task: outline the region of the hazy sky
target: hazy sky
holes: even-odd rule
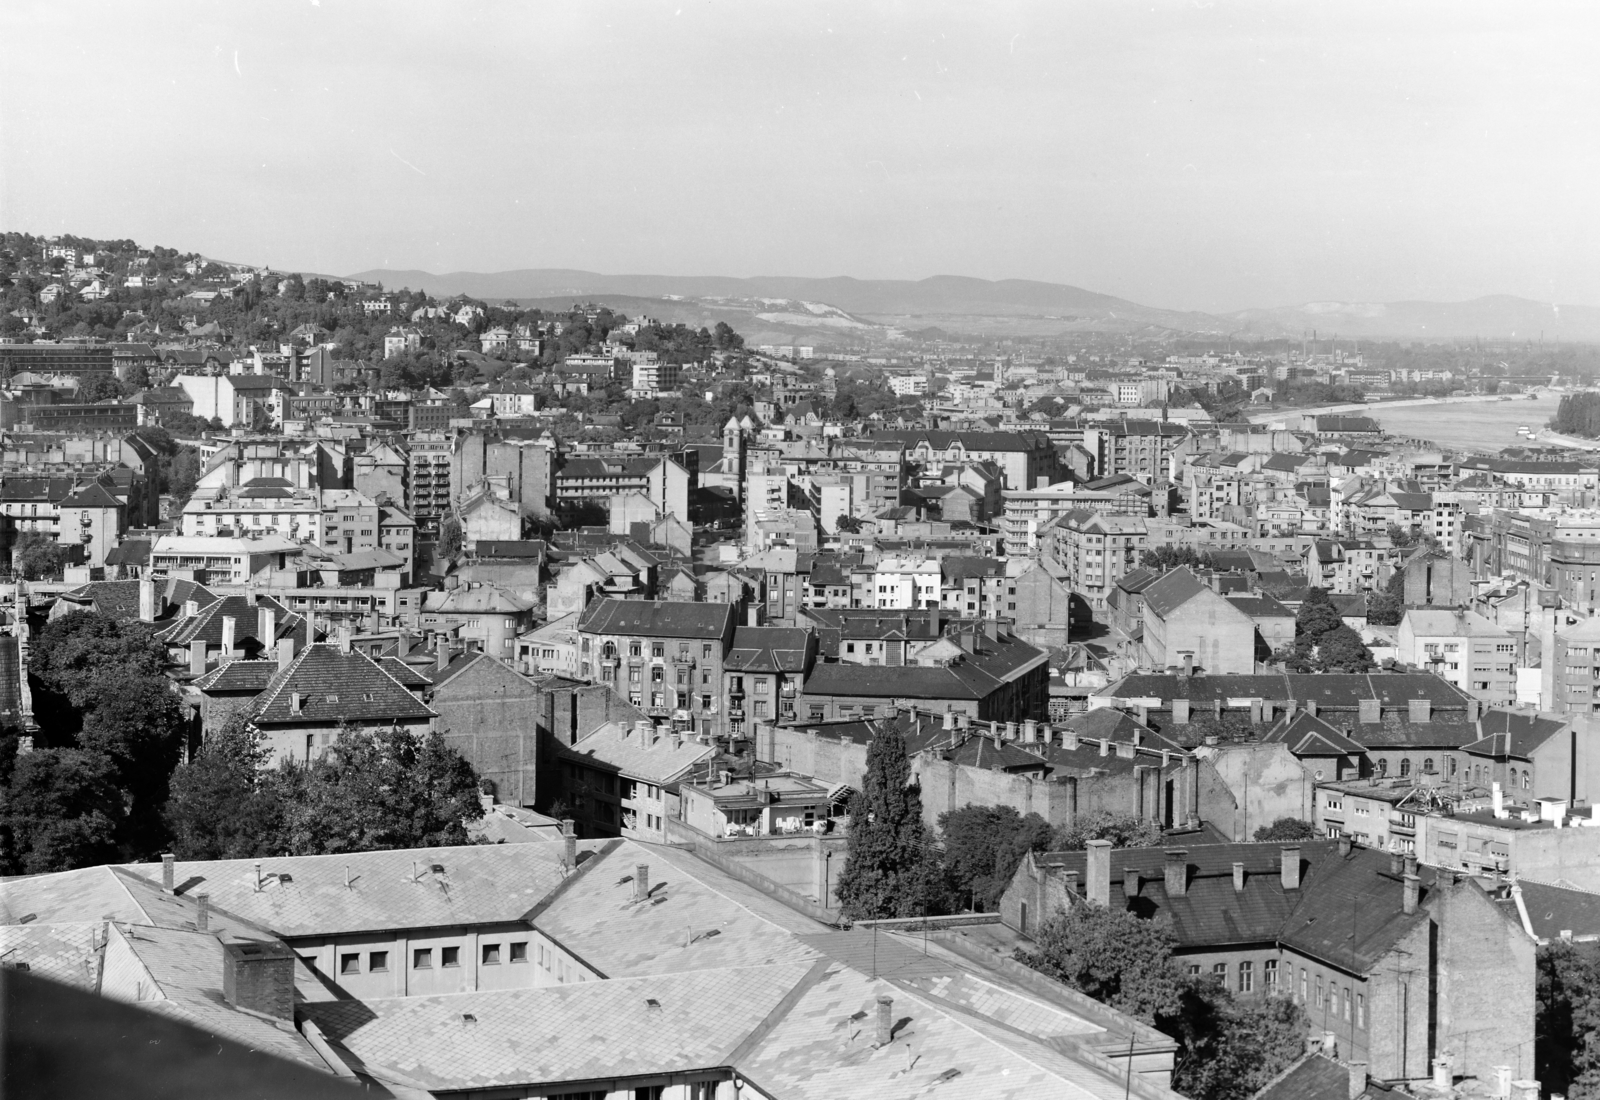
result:
[[[378,267],[489,271],[520,267],[572,267],[605,272],[918,278],[939,273],[1059,281],[1166,307],[1218,310],[1330,299],[1466,298],[1493,292],[1600,305],[1600,64],[1600,6],[1454,3],[964,3],[626,3],[78,2],[4,0],[0,19],[0,227],[138,239],[232,260],[340,274]]]

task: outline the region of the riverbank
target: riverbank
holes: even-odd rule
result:
[[[1288,407],[1246,414],[1249,423],[1264,423],[1307,415],[1361,414],[1375,416],[1392,409],[1455,404],[1479,404],[1489,402],[1501,402],[1508,396],[1512,402],[1528,400],[1526,395],[1460,395],[1461,396],[1411,398],[1393,401],[1382,401],[1307,407]]]

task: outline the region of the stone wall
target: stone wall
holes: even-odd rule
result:
[[[1314,783],[1312,778],[1283,743],[1248,743],[1198,747],[1194,750],[1215,772],[1232,796],[1235,805],[1231,818],[1223,813],[1224,806],[1214,804],[1213,812],[1205,818],[1234,840],[1249,841],[1256,829],[1285,816],[1311,822],[1313,818]]]
[[[1438,1053],[1451,1059],[1453,1074],[1492,1079],[1495,1065],[1511,1066],[1515,1078],[1532,1077],[1535,1009],[1535,945],[1517,919],[1509,919],[1505,907],[1497,905],[1474,880],[1440,881],[1427,904],[1436,923],[1437,1029],[1435,1044]]]

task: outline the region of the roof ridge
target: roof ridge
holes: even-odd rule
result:
[[[255,714],[260,714],[272,706],[290,679],[311,650],[318,643],[308,640],[307,644],[288,666],[279,670],[257,698],[257,702],[250,709]]]

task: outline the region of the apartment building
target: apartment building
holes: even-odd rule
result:
[[[653,718],[669,720],[675,728],[710,736],[726,736],[728,716],[722,695],[725,658],[734,636],[737,609],[728,604],[604,599],[594,599],[578,618],[579,675],[608,687]]]
[[[1511,634],[1474,611],[1412,608],[1406,611],[1397,630],[1397,659],[1411,666],[1427,668],[1457,687],[1488,704],[1511,706],[1517,702],[1517,672],[1520,648]]]
[[[439,520],[450,512],[453,457],[451,436],[445,432],[415,432],[409,437],[407,459],[409,476],[406,485],[405,508],[423,532],[437,532]]]
[[[1051,563],[1060,570],[1064,581],[1094,608],[1104,608],[1108,596],[1122,576],[1136,567],[1146,547],[1147,535],[1145,520],[1139,517],[1112,515],[1084,509],[1075,509],[1058,518],[1045,532],[1045,553]]]

